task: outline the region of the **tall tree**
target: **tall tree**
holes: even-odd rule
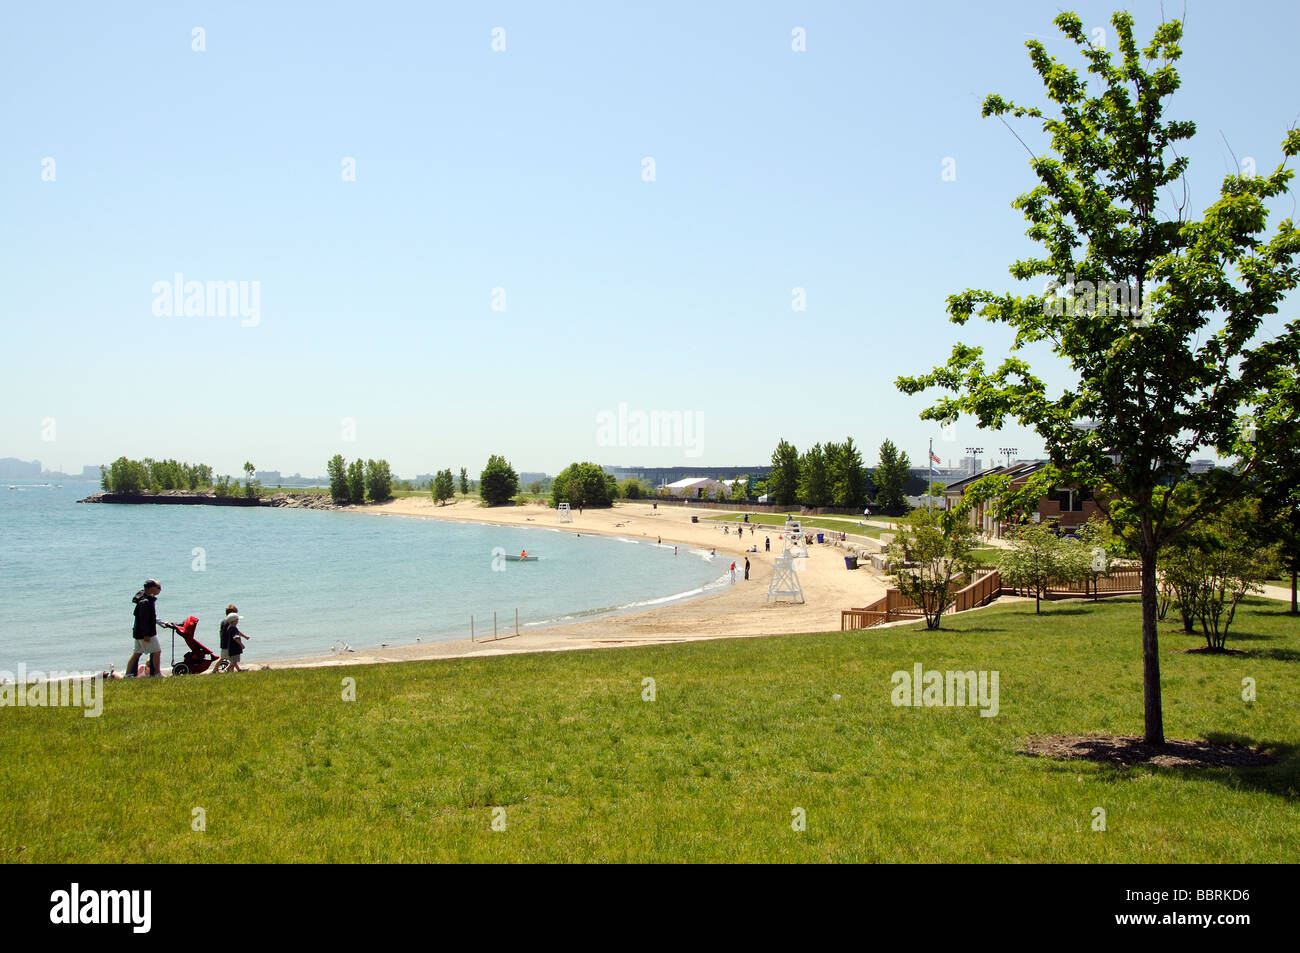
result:
[[[365,481],[367,493],[372,502],[382,502],[392,498],[392,477],[390,467],[385,459],[379,460],[368,460],[365,469]]]
[[[892,440],[886,438],[882,443],[879,450],[879,462],[873,477],[876,488],[876,504],[884,513],[899,514],[906,509],[905,490],[910,474],[910,461],[906,453],[900,452]]]
[[[771,470],[767,479],[767,490],[770,500],[781,506],[789,506],[794,503],[799,493],[800,460],[797,448],[782,438],[773,452],[771,459]]]
[[[446,500],[451,499],[454,495],[454,482],[451,468],[437,471],[432,484],[432,494],[435,500],[440,505],[444,505]]]
[[[850,436],[842,443],[828,442],[825,446],[827,465],[830,501],[832,506],[860,508],[865,501],[866,482],[861,454]]]
[[[484,502],[490,505],[498,505],[510,501],[518,492],[518,476],[516,471],[501,455],[490,455],[488,462],[480,475],[480,494]]]
[[[334,504],[345,504],[349,502],[350,495],[347,468],[347,464],[342,454],[336,454],[327,463],[331,499]]]
[[[798,485],[798,495],[800,502],[811,507],[828,506],[830,489],[826,454],[819,442],[804,453],[799,460],[800,473]]]
[[[1189,161],[1176,146],[1196,133],[1190,120],[1164,120],[1165,101],[1181,83],[1173,64],[1181,56],[1182,23],[1161,22],[1148,46],[1138,49],[1129,13],[1113,14],[1119,57],[1091,43],[1077,15],[1062,12],[1054,22],[1079,49],[1092,81],[1050,55],[1037,39],[1026,44],[1057,115],[989,95],[982,115],[1039,119],[1053,154],[1032,156],[1030,164],[1041,183],[1012,203],[1031,223],[1027,235],[1044,246],[1042,255],[1014,262],[1010,274],[1020,282],[1040,277],[1048,281],[1045,295],[969,290],[948,297],[948,314],[960,326],[976,315],[1014,330],[1013,355],[989,370],[979,347],[957,343],[946,365],[896,383],[910,395],[934,386],[952,392],[921,414],[932,421],[970,413],[982,428],[1000,429],[1007,417],[1035,430],[1069,481],[1087,489],[1141,559],[1145,741],[1164,743],[1157,631],[1157,554],[1200,514],[1172,520],[1165,505],[1172,488],[1188,477],[1190,456],[1207,445],[1229,453],[1239,445],[1239,414],[1264,381],[1262,320],[1298,282],[1294,263],[1300,236],[1289,219],[1267,237],[1268,202],[1286,194],[1292,174],[1283,161],[1271,173],[1225,176],[1218,199],[1198,222],[1189,217],[1183,177]],[[1071,383],[1054,396],[1017,350],[1044,343],[1066,364]],[[1206,505],[1217,506],[1239,492],[1246,463],[1235,480],[1216,481]],[[1291,129],[1280,149],[1287,159],[1300,151],[1300,130]]]
[[[467,468],[461,466],[459,473],[459,479],[460,491],[462,495],[468,495],[470,487],[467,472]]]
[[[365,503],[365,470],[363,461],[358,459],[349,465],[347,470],[348,480],[348,498],[350,503],[355,504]]]

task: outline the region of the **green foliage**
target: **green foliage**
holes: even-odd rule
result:
[[[551,491],[552,506],[566,501],[572,506],[600,507],[613,505],[619,495],[619,486],[611,474],[607,474],[598,464],[588,462],[578,463],[574,462],[564,469],[553,479]]]
[[[449,468],[437,472],[431,486],[432,496],[440,505],[444,505],[446,500],[453,498],[455,493],[455,482],[451,469]]]
[[[1262,591],[1262,582],[1277,569],[1280,547],[1263,545],[1258,540],[1260,510],[1258,500],[1247,499],[1234,502],[1199,521],[1167,548],[1161,564],[1187,633],[1194,631],[1193,623],[1199,621],[1209,651],[1223,651],[1237,607],[1248,592]]]
[[[189,464],[172,459],[159,461],[148,457],[138,461],[130,460],[123,455],[106,468],[101,466],[101,486],[104,490],[117,493],[128,493],[159,492],[167,490],[194,490],[212,485],[212,467],[202,464]]]
[[[621,494],[623,498],[632,500],[641,499],[651,495],[647,487],[641,480],[634,478],[629,478],[622,483]]]
[[[842,443],[828,442],[825,447],[828,493],[831,506],[860,509],[866,501],[867,479],[860,451],[850,436]]]
[[[331,499],[334,504],[339,505],[347,504],[350,500],[348,466],[342,454],[336,454],[327,462],[327,469]]]
[[[392,498],[392,476],[389,464],[386,460],[367,460],[365,467],[365,478],[366,490],[370,500],[377,503],[383,502]]]
[[[875,500],[878,511],[884,514],[895,515],[903,513],[906,509],[905,490],[910,474],[910,461],[906,453],[900,451],[890,439],[884,439],[879,450],[879,461],[873,477],[876,488]]]
[[[461,466],[459,473],[459,479],[460,491],[463,496],[469,494],[470,490],[470,483],[467,474],[467,468]]]
[[[117,493],[138,493],[146,491],[149,487],[149,473],[147,465],[137,461],[133,461],[122,455],[110,465],[108,471],[108,484],[111,491]]]
[[[491,505],[500,505],[512,500],[518,492],[518,476],[516,471],[501,455],[491,455],[480,477],[480,495],[484,503]]]
[[[799,461],[798,501],[810,507],[820,507],[830,505],[830,487],[826,456],[820,442],[803,453]]]
[[[1062,12],[1054,21],[1087,61],[1088,83],[1031,39],[1030,58],[1058,114],[988,96],[984,116],[1033,118],[1049,138],[1052,155],[1036,155],[1030,163],[1041,183],[1014,202],[1029,222],[1028,236],[1043,246],[1041,255],[1016,261],[1010,269],[1014,280],[1047,279],[1044,295],[968,290],[948,297],[950,320],[962,326],[975,315],[1013,330],[1012,355],[989,369],[981,348],[957,342],[946,365],[915,377],[899,377],[897,387],[911,395],[936,387],[951,392],[921,414],[932,421],[969,413],[985,429],[1000,430],[1008,419],[1035,430],[1070,483],[1092,491],[1098,504],[1142,559],[1144,686],[1147,742],[1162,743],[1155,562],[1160,549],[1178,537],[1199,514],[1172,521],[1163,500],[1189,473],[1189,459],[1205,445],[1249,460],[1237,479],[1219,480],[1201,502],[1209,511],[1237,495],[1257,451],[1242,447],[1238,415],[1256,399],[1279,355],[1261,323],[1299,283],[1300,233],[1289,218],[1267,235],[1269,205],[1288,193],[1292,174],[1285,161],[1300,152],[1300,129],[1289,129],[1282,138],[1282,160],[1272,172],[1224,177],[1219,196],[1197,221],[1188,214],[1185,198],[1172,212],[1161,212],[1163,201],[1178,194],[1189,161],[1177,146],[1196,132],[1190,120],[1164,120],[1165,101],[1181,84],[1173,63],[1181,56],[1182,22],[1162,21],[1146,48],[1137,47],[1130,13],[1113,14],[1118,53],[1092,44],[1077,15]],[[1048,346],[1066,366],[1067,385],[1055,395],[1017,351],[1033,345]],[[1285,331],[1293,353],[1300,326],[1293,320]]]
[[[361,504],[365,502],[365,470],[363,461],[359,459],[348,465],[347,469],[348,485],[348,501],[352,504]]]
[[[972,554],[977,544],[977,532],[970,522],[968,509],[959,506],[949,510],[936,507],[923,507],[913,510],[901,524],[890,550],[888,569],[900,593],[922,608],[928,629],[938,629],[943,615],[954,602],[956,589],[955,580],[970,580],[975,569]]]
[[[250,498],[255,497],[257,483],[254,479],[255,468],[252,463],[246,461],[243,467],[245,475],[245,495]]]
[[[1010,535],[1011,548],[999,556],[998,567],[1004,584],[1016,589],[1030,590],[1034,593],[1037,613],[1041,611],[1041,601],[1052,581],[1066,579],[1071,571],[1065,546],[1052,523],[1044,521],[1037,523],[1030,523],[1015,527]]]
[[[797,448],[782,438],[771,456],[771,468],[767,480],[769,501],[782,506],[792,505],[798,497],[801,474],[800,459]]]

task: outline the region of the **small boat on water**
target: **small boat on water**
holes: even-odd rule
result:
[[[515,554],[508,554],[504,557],[506,561],[523,562],[538,561],[539,557],[535,555]]]

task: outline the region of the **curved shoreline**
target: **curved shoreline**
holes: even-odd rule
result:
[[[330,666],[637,645],[649,645],[732,637],[748,637],[839,629],[839,610],[869,603],[884,593],[884,581],[869,570],[846,571],[842,550],[828,545],[810,547],[806,568],[798,574],[806,599],[805,604],[765,604],[772,557],[779,552],[779,528],[755,524],[745,533],[743,546],[734,532],[723,533],[721,520],[689,521],[700,512],[682,504],[624,503],[608,509],[586,509],[567,524],[555,524],[555,511],[539,504],[492,508],[461,500],[441,507],[426,499],[413,497],[365,508],[371,513],[618,537],[634,542],[649,541],[716,552],[728,566],[733,558],[738,564],[737,581],[670,604],[616,610],[588,619],[549,622],[521,628],[520,634],[485,641],[462,639],[269,661],[264,667]],[[751,559],[751,579],[744,582],[741,570],[746,554]],[[773,551],[764,551],[764,538],[771,537]],[[758,553],[745,552],[757,543]]]

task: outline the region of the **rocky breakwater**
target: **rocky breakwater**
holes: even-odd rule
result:
[[[261,506],[318,509],[337,509],[327,494],[279,492],[269,497],[219,496],[212,492],[166,491],[155,493],[117,493],[101,491],[79,501],[85,503],[244,506]]]

